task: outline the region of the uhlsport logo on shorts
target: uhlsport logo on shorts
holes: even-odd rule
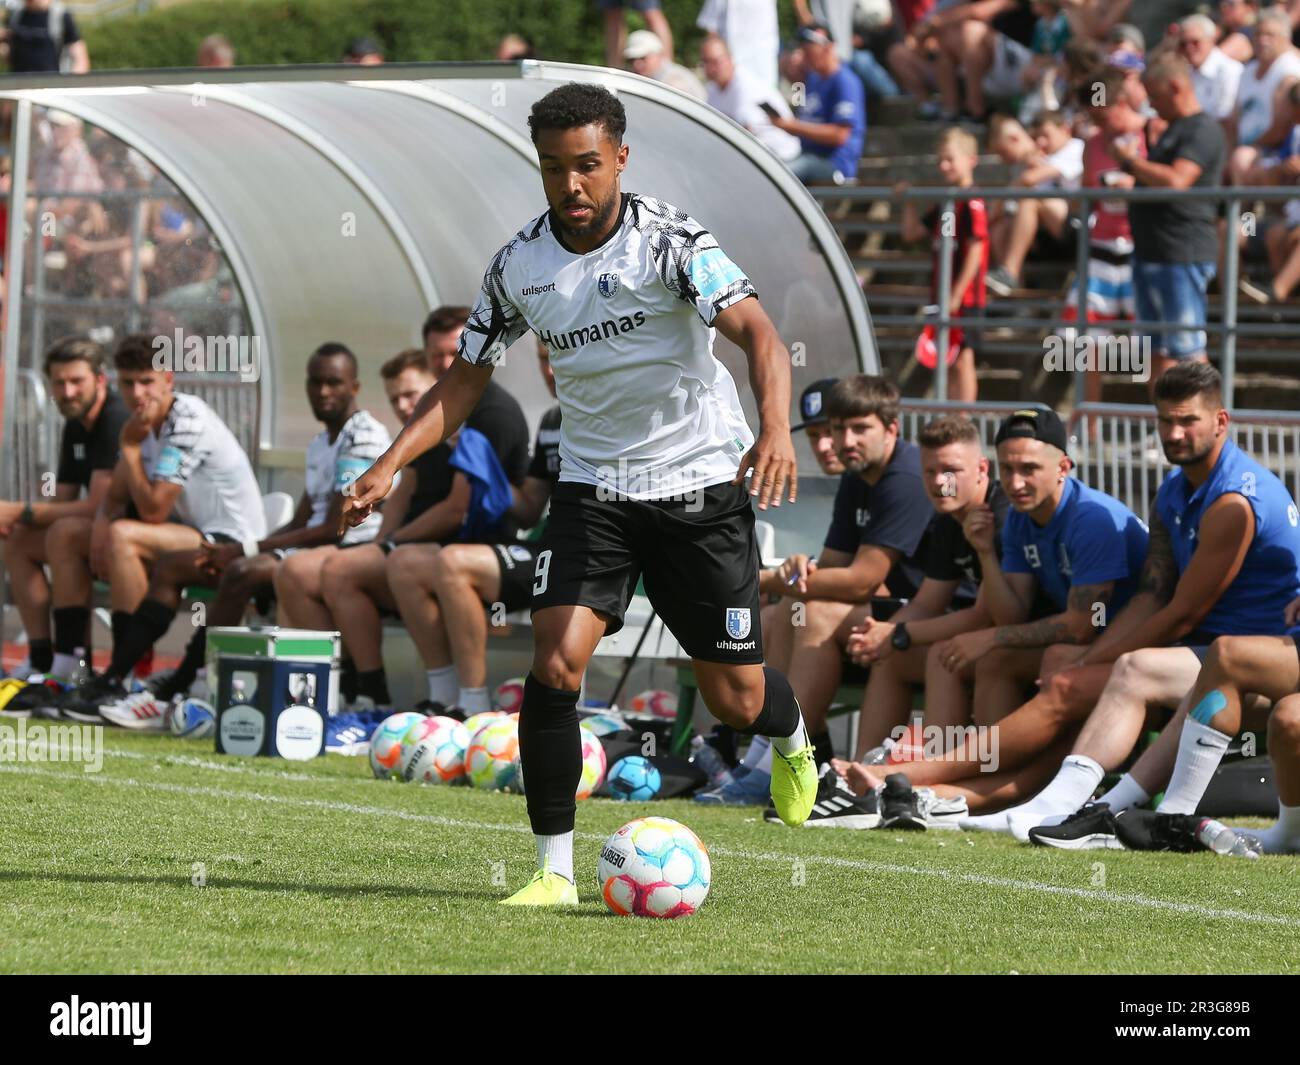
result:
[[[615,273],[602,273],[598,279],[598,290],[601,296],[607,298],[611,298],[617,294],[620,288],[620,281],[619,276]]]
[[[727,608],[725,620],[727,634],[734,640],[743,640],[748,636],[751,630],[751,611],[747,608]]]

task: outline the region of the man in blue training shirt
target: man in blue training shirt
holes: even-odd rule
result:
[[[1107,618],[1123,608],[1134,594],[1147,546],[1147,529],[1137,516],[1119,501],[1069,476],[1066,431],[1060,417],[1048,409],[1025,409],[1006,417],[996,435],[999,475],[1012,507],[1003,529],[1001,564],[986,564],[985,598],[996,626],[954,636],[934,651],[940,663],[952,673],[968,673],[980,664],[985,675],[998,675],[1004,682],[980,686],[980,723],[998,722],[1022,704],[1025,686],[1080,654],[1077,645],[1093,642],[1105,628]],[[1043,598],[1055,605],[1055,612],[1030,621],[1035,598]],[[992,552],[992,529],[978,538],[977,549]],[[1043,657],[1052,645],[1060,647],[1051,660]]]
[[[1228,437],[1229,413],[1223,408],[1220,373],[1207,363],[1188,363],[1174,368],[1157,383],[1155,395],[1159,429],[1166,456],[1175,466],[1158,491],[1142,588],[1129,608],[1077,663],[1115,662],[1109,681],[1074,746],[1052,783],[1030,802],[1001,814],[1006,830],[1040,844],[1071,849],[1116,846],[1115,814],[1145,802],[1168,781],[1176,757],[1182,772],[1175,774],[1159,810],[1164,813],[1192,813],[1231,738],[1202,720],[1185,721],[1187,706],[1181,707],[1160,738],[1097,804],[1087,803],[1106,772],[1120,765],[1133,749],[1150,706],[1180,707],[1195,683],[1210,645],[1218,636],[1245,633],[1281,635],[1298,630],[1286,617],[1287,604],[1300,595],[1300,515],[1287,489],[1274,474],[1243,452]]]
[[[866,129],[866,99],[862,82],[853,71],[841,64],[831,35],[823,25],[811,25],[801,29],[797,35],[805,66],[805,102],[794,119],[773,114],[769,116],[772,125],[800,138],[803,148],[802,153],[787,165],[804,184],[814,182],[841,182],[855,177],[862,153]]]
[[[823,548],[817,561],[798,554],[788,557],[778,571],[777,585],[785,599],[805,601],[803,624],[794,626],[789,676],[818,752],[819,764],[830,757],[829,741],[824,734],[825,716],[842,674],[845,648],[852,629],[873,613],[871,599],[878,594],[910,599],[922,581],[922,542],[934,513],[922,480],[919,448],[899,438],[899,391],[881,376],[855,375],[839,380],[826,396],[826,405],[838,455],[844,466]]]

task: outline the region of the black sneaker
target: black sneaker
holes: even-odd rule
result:
[[[46,707],[46,713],[35,711],[42,716],[56,716],[61,719],[93,724],[103,724],[104,720],[99,712],[100,704],[122,698],[128,693],[120,680],[106,675],[92,675],[78,687],[63,693],[52,701],[53,705]]]
[[[826,763],[822,767],[816,799],[803,828],[820,828],[873,829],[881,823],[880,803],[874,789],[861,796],[854,794],[845,780]]]
[[[919,798],[908,777],[901,773],[894,773],[887,776],[879,799],[881,816],[879,827],[887,829],[926,830],[926,823],[919,807]]]
[[[1115,817],[1115,826],[1118,837],[1123,846],[1133,850],[1190,853],[1206,849],[1197,836],[1197,829],[1204,818],[1193,815],[1177,814],[1161,814],[1150,810],[1131,808],[1123,811]]]
[[[4,711],[8,716],[19,717],[31,716],[34,712],[39,715],[40,709],[55,700],[67,690],[67,686],[54,679],[46,679],[38,682],[30,682],[13,696],[5,706]]]
[[[1037,826],[1029,830],[1028,835],[1031,844],[1069,850],[1113,849],[1124,850],[1126,845],[1117,837],[1116,818],[1107,803],[1090,803],[1086,804],[1059,824],[1052,826]]]
[[[414,712],[420,713],[428,717],[439,716],[446,716],[447,708],[444,704],[426,698],[418,703],[412,708]]]

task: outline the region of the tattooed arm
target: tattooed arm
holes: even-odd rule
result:
[[[1043,647],[1059,643],[1080,644],[1091,643],[1101,630],[1096,621],[1099,606],[1104,613],[1114,591],[1114,582],[1096,584],[1071,587],[1066,610],[1061,613],[1019,625],[1003,626],[995,630],[994,644],[999,647]]]

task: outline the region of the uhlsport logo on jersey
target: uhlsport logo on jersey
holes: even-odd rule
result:
[[[606,298],[611,298],[617,294],[620,288],[620,281],[619,276],[615,273],[604,273],[599,276],[597,284],[598,291],[600,295]]]
[[[734,640],[743,640],[748,636],[751,630],[751,611],[747,608],[727,608],[725,621],[727,634]]]

